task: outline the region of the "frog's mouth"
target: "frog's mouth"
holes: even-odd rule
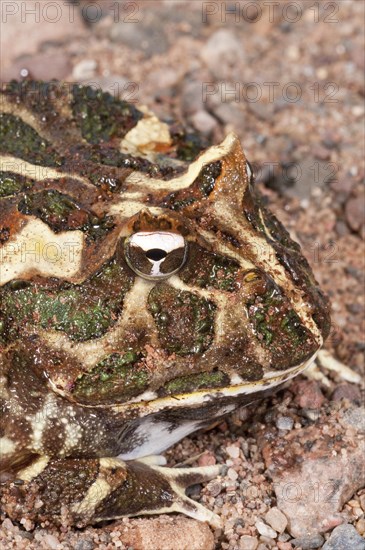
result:
[[[260,396],[270,392],[275,388],[284,382],[293,378],[308,368],[315,359],[319,349],[315,354],[303,363],[284,371],[276,372],[271,371],[266,373],[261,380],[253,382],[240,382],[238,376],[232,377],[231,384],[223,387],[203,389],[182,393],[177,393],[164,397],[159,397],[152,392],[146,392],[127,402],[119,405],[113,405],[112,410],[118,413],[122,413],[128,410],[138,409],[139,416],[143,416],[155,413],[168,408],[175,408],[197,407],[205,405],[213,400],[224,400],[241,396],[248,396],[247,403],[255,400]],[[240,405],[246,404],[243,402],[237,404]]]
[[[240,407],[248,405],[270,393],[287,380],[295,376],[309,366],[315,356],[300,365],[279,373],[269,373],[262,380],[252,383],[238,384],[214,389],[197,391],[144,401],[140,400],[113,407],[114,411],[125,417],[129,415],[138,417],[138,422],[133,425],[131,439],[135,444],[131,446],[129,440],[127,445],[120,450],[120,458],[127,460],[153,454],[159,454],[184,437],[197,430],[208,426]],[[146,394],[139,397],[153,397]]]

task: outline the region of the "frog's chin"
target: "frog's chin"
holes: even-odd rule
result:
[[[251,402],[268,393],[271,393],[273,389],[296,376],[308,368],[315,359],[318,351],[307,360],[298,365],[282,371],[268,371],[261,380],[250,382],[244,381],[239,375],[235,374],[231,376],[231,383],[229,386],[207,389],[203,389],[187,393],[175,394],[163,397],[159,397],[154,392],[148,391],[129,401],[120,405],[116,405],[112,408],[120,413],[127,408],[130,410],[135,407],[143,410],[142,415],[151,414],[169,408],[199,407],[209,402],[219,400],[230,401],[238,397],[238,406]],[[247,396],[246,401],[243,396]]]

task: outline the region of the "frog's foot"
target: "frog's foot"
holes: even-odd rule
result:
[[[357,384],[361,382],[361,378],[359,374],[355,372],[347,366],[333,357],[327,350],[320,350],[317,355],[316,361],[303,373],[310,379],[317,380],[327,387],[331,387],[331,382],[323,372],[320,367],[337,373],[344,380],[348,382]]]
[[[69,516],[71,523],[81,526],[95,522],[129,516],[175,512],[179,512],[198,520],[207,522],[216,527],[220,526],[220,519],[212,512],[186,496],[185,489],[191,485],[208,481],[220,473],[220,466],[211,466],[192,468],[168,468],[161,466],[161,457],[148,457],[138,460],[124,461],[117,458],[87,459],[49,459],[41,457],[29,467],[19,471],[16,478],[7,489],[7,494],[12,495],[11,489],[16,490],[17,508],[5,506],[5,510],[12,519],[27,518],[37,521],[47,520],[59,523],[61,516]],[[14,496],[8,500],[14,503]]]

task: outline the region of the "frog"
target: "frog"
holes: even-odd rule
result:
[[[0,352],[1,380],[0,475],[3,511],[13,520],[61,523],[66,519],[77,527],[125,517],[178,512],[217,527],[220,517],[187,495],[188,487],[218,477],[222,466],[169,467],[162,453],[188,435],[217,423],[239,408],[244,407],[272,393],[311,364],[330,331],[329,305],[298,245],[266,205],[237,135],[230,131],[222,142],[214,145],[177,122],[160,120],[153,112],[97,88],[76,83],[25,80],[6,83],[1,89],[0,250]]]

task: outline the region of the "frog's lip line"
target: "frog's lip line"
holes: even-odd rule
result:
[[[141,401],[139,395],[139,401],[135,401],[131,400],[126,403],[118,405],[112,405],[112,410],[116,412],[121,412],[126,409],[137,408],[145,408],[145,414],[156,412],[169,406],[178,407],[189,405],[205,404],[215,397],[232,397],[244,394],[250,394],[258,391],[271,389],[286,381],[291,379],[301,372],[303,372],[315,359],[319,350],[319,348],[308,360],[290,369],[283,371],[278,375],[266,377],[271,373],[267,373],[263,379],[259,381],[237,385],[198,391],[189,393],[172,395],[165,397]],[[99,408],[97,405],[92,407]]]

